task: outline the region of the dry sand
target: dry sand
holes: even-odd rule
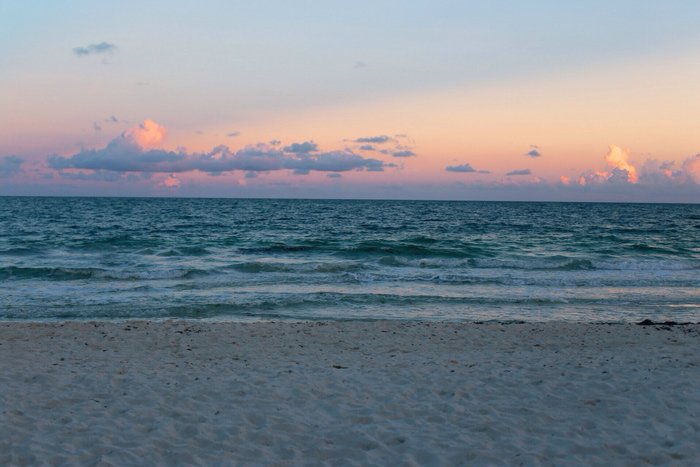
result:
[[[546,464],[700,464],[700,326],[651,326],[549,323],[545,324],[437,324],[402,322],[233,323],[139,321],[59,324],[0,323],[0,464],[104,465],[147,464],[403,465]]]

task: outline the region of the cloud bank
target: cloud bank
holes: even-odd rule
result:
[[[617,187],[626,188],[639,187],[640,189],[653,188],[661,188],[668,189],[682,187],[694,189],[700,186],[700,154],[687,158],[677,166],[674,161],[660,161],[653,159],[648,159],[642,163],[636,165],[630,159],[629,152],[615,145],[610,145],[604,159],[607,167],[601,170],[595,169],[590,169],[582,173],[578,177],[560,176],[561,185],[576,185],[589,188]]]
[[[578,184],[583,186],[591,184],[614,183],[629,183],[633,184],[637,183],[639,179],[636,167],[629,162],[629,152],[615,145],[610,145],[607,153],[604,158],[609,170],[589,170],[578,176]]]
[[[633,160],[628,151],[612,144],[599,158],[599,167],[562,175],[555,180],[536,177],[530,169],[499,171],[493,176],[473,176],[468,174],[491,174],[467,162],[444,166],[443,171],[462,174],[439,184],[396,178],[391,182],[384,176],[380,184],[356,183],[352,178],[345,179],[341,174],[352,171],[380,172],[392,168],[403,168],[394,157],[401,151],[412,151],[393,140],[382,143],[383,137],[366,137],[374,143],[355,143],[352,139],[348,148],[326,151],[311,139],[283,144],[279,140],[249,145],[236,149],[221,145],[204,152],[189,152],[184,149],[171,150],[162,146],[168,134],[167,128],[152,120],[146,121],[124,132],[102,147],[81,150],[70,155],[46,156],[46,167],[16,155],[0,157],[0,191],[7,193],[64,193],[68,190],[84,190],[84,194],[116,194],[133,193],[163,195],[177,190],[181,195],[260,196],[336,196],[339,182],[349,197],[395,197],[400,193],[407,198],[483,199],[536,199],[598,201],[671,201],[698,202],[700,194],[700,154],[676,161],[648,159],[642,162]],[[254,180],[262,174],[277,171],[296,176],[281,182],[275,178]],[[215,176],[228,174],[239,171],[238,177],[201,178],[187,175],[197,172]],[[325,174],[325,183],[319,178],[302,182],[303,176],[312,173]],[[117,117],[97,121],[105,130]],[[54,192],[50,184],[41,181],[53,178]]]
[[[261,172],[284,170],[290,170],[297,174],[303,175],[311,172],[382,171],[387,167],[396,167],[374,158],[366,158],[348,149],[322,152],[313,141],[292,144],[281,149],[262,143],[247,146],[237,151],[233,151],[225,145],[218,146],[206,153],[188,153],[184,151],[169,151],[159,147],[166,135],[166,129],[152,120],[147,120],[137,127],[126,131],[100,149],[85,149],[69,157],[56,155],[48,156],[47,163],[50,168],[61,171],[74,169],[84,170],[122,172],[163,173],[173,174],[198,171],[214,175],[232,171]]]

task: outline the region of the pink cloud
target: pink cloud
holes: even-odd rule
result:
[[[606,163],[611,170],[589,170],[581,174],[578,178],[578,184],[582,186],[593,184],[610,183],[629,183],[636,184],[639,179],[636,167],[629,162],[629,152],[615,145],[610,145],[605,158]]]
[[[181,184],[181,180],[176,177],[175,175],[171,174],[169,176],[162,180],[161,181],[158,185],[162,187],[168,188],[175,189],[179,188]]]
[[[648,159],[639,165],[639,169],[629,161],[629,153],[615,145],[611,145],[604,159],[611,170],[599,170],[591,169],[584,172],[578,176],[576,183],[580,186],[611,184],[636,184],[644,186],[669,186],[700,185],[700,154],[688,158],[681,163],[679,169],[675,169],[676,163],[668,160],[661,162],[654,159]],[[571,180],[567,175],[561,175],[560,182],[565,185],[570,184]]]
[[[398,164],[385,162],[378,159],[365,157],[349,149],[325,151],[320,151],[316,144],[312,142],[296,143],[280,148],[261,143],[254,145],[248,145],[241,149],[234,151],[222,144],[205,153],[188,153],[183,147],[174,152],[160,147],[166,133],[166,128],[151,120],[146,120],[139,126],[126,131],[102,148],[96,149],[83,149],[77,153],[67,157],[55,154],[47,156],[47,164],[49,168],[61,171],[66,171],[74,169],[96,171],[158,173],[179,173],[199,171],[214,175],[236,171],[253,172],[290,171],[298,175],[305,175],[313,172],[338,172],[355,171],[382,172],[386,168],[399,168]]]
[[[683,164],[683,169],[686,175],[696,184],[700,184],[700,153],[685,160]]]
[[[165,127],[150,119],[147,119],[137,127],[125,131],[123,135],[127,140],[136,144],[143,149],[159,148],[166,135],[167,131]]]
[[[637,183],[638,179],[636,168],[628,161],[629,157],[629,152],[615,145],[610,145],[609,150],[605,158],[606,162],[611,168],[627,171],[627,181],[631,183]]]

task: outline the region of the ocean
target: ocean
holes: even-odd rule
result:
[[[221,320],[297,319],[367,319],[579,321],[594,322],[653,320],[700,321],[700,205],[576,203],[312,200],[77,198],[0,197],[0,320],[207,318]]]

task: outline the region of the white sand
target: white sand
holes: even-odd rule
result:
[[[0,464],[215,464],[335,465],[584,464],[700,464],[700,326],[655,326],[571,324],[438,324],[387,322],[303,323],[264,323],[142,322],[120,323],[0,324]]]

